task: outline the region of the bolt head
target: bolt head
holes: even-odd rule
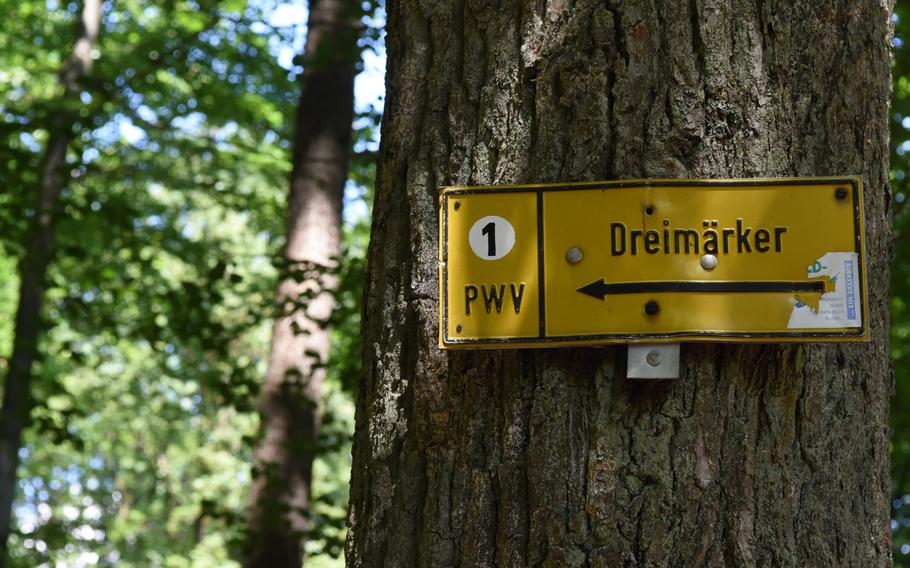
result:
[[[647,353],[646,358],[646,362],[650,365],[655,367],[661,364],[662,357],[660,351],[656,350],[652,350]]]
[[[573,247],[568,249],[565,256],[566,260],[569,264],[576,264],[580,262],[583,258],[583,253],[581,249],[577,247]]]
[[[718,259],[715,255],[711,254],[706,254],[701,257],[700,262],[701,267],[706,270],[712,270],[716,267],[718,263]]]
[[[848,192],[846,188],[840,187],[835,190],[835,197],[840,200],[842,200],[846,198],[848,194]]]
[[[659,311],[659,304],[655,301],[651,300],[646,303],[644,307],[645,313],[649,315],[656,315]]]

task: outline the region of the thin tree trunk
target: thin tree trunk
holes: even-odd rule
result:
[[[890,566],[887,418],[892,383],[887,349],[889,234],[888,130],[890,5],[876,0],[692,0],[441,2],[398,1],[388,3],[388,79],[365,306],[364,371],[358,399],[347,553],[350,566]],[[711,178],[863,174],[872,338],[869,344],[683,345],[680,380],[642,383],[625,379],[625,347],[445,352],[438,350],[438,186],[593,180],[650,177]]]
[[[28,423],[33,405],[31,390],[34,363],[38,358],[38,344],[42,330],[41,314],[44,300],[46,272],[52,257],[54,242],[54,226],[57,202],[65,183],[66,171],[66,155],[78,115],[70,106],[78,103],[82,87],[79,82],[89,73],[101,22],[101,0],[84,0],[73,52],[61,70],[60,78],[64,89],[59,109],[53,119],[44,158],[42,177],[25,253],[20,264],[20,290],[14,330],[13,350],[5,383],[0,418],[0,532],[0,568],[6,564],[8,539],[11,531],[12,507],[16,492],[16,476],[23,429]]]
[[[351,143],[353,96],[360,7],[347,0],[321,0],[310,2],[302,88],[298,108],[290,196],[286,247],[283,255],[287,267],[278,288],[277,303],[282,309],[273,326],[269,365],[260,400],[262,438],[256,450],[246,560],[247,567],[298,567],[302,562],[310,499],[313,457],[318,448],[321,396],[329,345],[329,330],[326,324],[333,307],[340,247],[342,202]]]

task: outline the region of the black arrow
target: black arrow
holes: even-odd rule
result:
[[[601,300],[608,294],[646,293],[667,292],[733,292],[756,293],[779,292],[825,292],[825,284],[823,280],[804,281],[800,282],[774,281],[689,281],[606,283],[603,278],[577,289],[577,291]]]

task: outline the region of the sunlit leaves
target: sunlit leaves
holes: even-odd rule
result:
[[[44,338],[33,393],[36,403],[23,454],[21,497],[15,506],[20,530],[10,548],[18,564],[97,562],[127,566],[171,565],[224,566],[242,529],[248,479],[249,438],[256,429],[254,403],[268,331],[268,308],[275,275],[270,260],[279,245],[288,162],[286,144],[297,83],[269,56],[267,35],[250,31],[258,13],[236,2],[228,8],[181,3],[160,6],[128,1],[107,4],[98,55],[83,98],[72,110],[80,117],[69,157],[69,179],[58,210],[56,259],[50,271],[45,319],[52,331]],[[17,281],[15,274],[29,208],[35,198],[48,117],[60,110],[56,74],[71,45],[76,11],[46,3],[0,3],[5,14],[17,13],[0,32],[0,111],[3,117],[0,133],[0,299],[0,356],[8,357]]]
[[[237,560],[245,523],[250,453],[257,429],[256,396],[265,365],[276,276],[275,261],[282,246],[297,68],[289,71],[276,63],[276,46],[296,45],[297,29],[270,20],[272,1],[105,2],[103,29],[84,97],[69,109],[78,116],[57,218],[57,253],[49,273],[45,318],[51,331],[42,339],[32,426],[27,432],[12,549],[16,566],[92,563],[123,566],[229,566]],[[0,41],[0,377],[10,353],[18,280],[16,273],[40,177],[41,154],[52,115],[60,109],[57,72],[72,47],[78,3],[0,1],[5,18]],[[360,366],[359,321],[368,221],[362,216],[346,228],[330,360],[326,414],[316,468],[311,553],[339,556],[343,535],[353,409],[350,394]],[[376,112],[359,117],[349,197],[370,202],[362,187],[372,185]]]

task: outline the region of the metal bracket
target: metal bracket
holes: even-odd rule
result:
[[[628,346],[627,379],[679,379],[680,343],[671,343],[669,344],[637,344]]]

